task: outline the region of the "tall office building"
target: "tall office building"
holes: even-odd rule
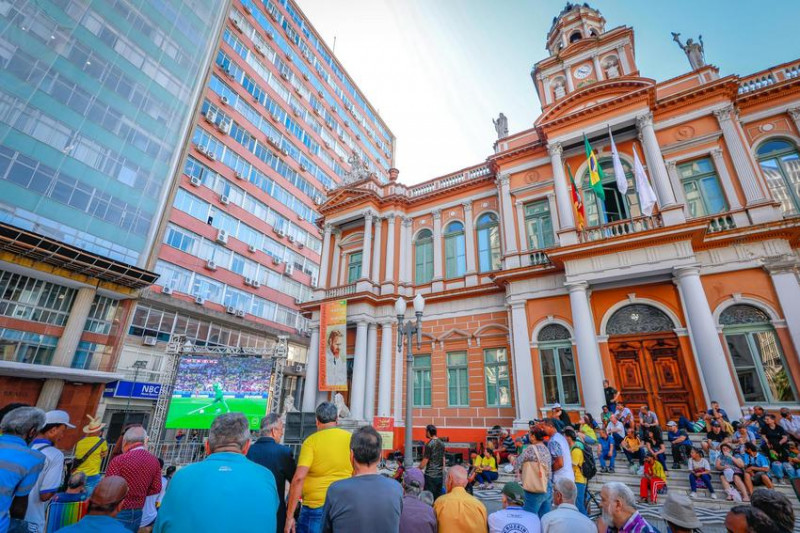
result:
[[[97,406],[102,383],[115,378],[115,336],[127,319],[124,302],[157,278],[145,265],[169,196],[170,185],[227,4],[226,0],[180,1],[139,0],[18,0],[0,2],[0,355],[0,401],[19,401],[67,409],[78,421]]]
[[[270,349],[279,335],[289,335],[289,361],[283,394],[299,394],[309,337],[306,320],[298,312],[298,303],[308,299],[321,271],[322,232],[315,222],[328,190],[358,176],[372,175],[380,182],[387,181],[393,158],[395,138],[294,2],[235,0],[229,11],[191,132],[191,141],[182,160],[170,199],[172,209],[158,235],[151,268],[161,277],[138,303],[129,326],[119,368],[143,367],[138,379],[159,381],[165,344],[173,334],[185,335],[195,346],[243,346]],[[117,426],[129,404],[126,394],[106,401],[105,419]],[[153,408],[152,398],[142,395],[132,400],[133,411],[126,419],[145,422]]]

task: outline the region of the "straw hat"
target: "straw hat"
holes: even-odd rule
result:
[[[661,518],[680,527],[688,529],[698,529],[702,528],[702,524],[696,514],[691,501],[685,494],[673,492],[669,492],[661,510]]]
[[[86,416],[89,418],[90,422],[89,424],[83,427],[83,432],[89,434],[96,433],[104,429],[106,425],[105,423],[101,423],[99,419],[94,417],[88,414]]]

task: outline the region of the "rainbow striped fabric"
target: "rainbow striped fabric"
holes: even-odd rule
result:
[[[55,494],[53,499],[48,506],[46,526],[46,533],[55,532],[64,527],[77,523],[86,513],[88,502],[85,495],[76,495],[63,493]],[[82,498],[74,502],[75,496]]]

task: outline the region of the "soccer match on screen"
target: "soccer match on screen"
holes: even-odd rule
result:
[[[254,357],[227,357],[213,358],[185,357],[180,360],[174,389],[167,416],[166,428],[208,429],[216,416],[223,413],[236,412],[243,413],[248,419],[252,429],[257,429],[260,418],[265,415],[268,404],[268,395],[272,370],[271,360]]]

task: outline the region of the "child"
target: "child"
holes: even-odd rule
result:
[[[482,457],[476,458],[476,461],[480,459],[480,469],[476,475],[476,480],[479,484],[478,488],[481,490],[484,489],[494,489],[493,482],[498,479],[497,464],[491,448],[487,446]]]
[[[688,462],[688,466],[690,471],[689,478],[691,490],[691,497],[696,499],[696,492],[700,481],[709,491],[712,499],[717,499],[711,480],[711,468],[707,459],[705,459],[702,451],[693,447],[690,452],[690,457]]]
[[[657,503],[658,492],[666,487],[666,475],[663,466],[652,454],[648,454],[644,460],[644,469],[643,476],[640,482],[640,499],[642,503]]]
[[[599,429],[598,443],[600,447],[599,461],[602,473],[613,472],[615,471],[615,460],[617,452],[617,449],[613,438],[609,436],[606,430],[602,428]],[[606,465],[608,460],[608,468]]]

